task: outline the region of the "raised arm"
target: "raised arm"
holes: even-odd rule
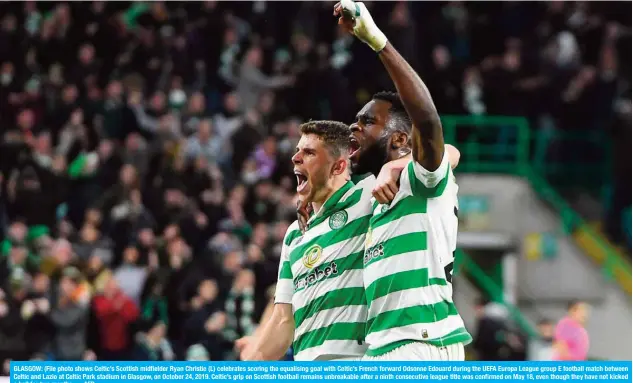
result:
[[[444,139],[440,119],[430,94],[425,84],[414,70],[388,41],[385,47],[379,52],[379,56],[394,83],[404,107],[412,121],[413,127],[411,142],[413,158],[427,170],[434,171],[440,166],[444,152]]]
[[[386,36],[375,24],[365,5],[361,2],[353,2],[353,0],[342,0],[335,8],[335,14],[342,14],[338,22],[349,28],[351,32],[377,52],[396,88],[403,104],[413,124],[412,145],[413,159],[429,171],[435,171],[440,166],[444,153],[444,139],[440,119],[427,87],[415,71],[388,41]]]

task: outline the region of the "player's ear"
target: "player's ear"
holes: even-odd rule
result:
[[[409,142],[409,137],[406,133],[398,131],[391,133],[390,141],[391,141],[390,145],[393,150],[397,150],[408,146]]]
[[[341,157],[335,161],[332,167],[332,175],[338,175],[342,174],[346,171],[348,162],[348,159]]]

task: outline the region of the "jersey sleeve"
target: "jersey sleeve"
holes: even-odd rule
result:
[[[293,277],[292,272],[289,255],[289,246],[292,241],[298,234],[298,226],[296,222],[290,226],[284,237],[280,258],[278,278],[275,294],[275,303],[282,303],[291,304],[294,291]]]
[[[437,197],[443,194],[447,184],[452,175],[450,166],[448,153],[445,150],[440,166],[434,171],[430,171],[426,169],[420,164],[414,160],[410,161],[406,169],[408,181],[410,183],[411,189],[413,195],[428,197]]]

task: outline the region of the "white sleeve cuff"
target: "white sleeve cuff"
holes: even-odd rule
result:
[[[414,172],[417,179],[427,188],[434,188],[447,176],[447,172],[450,165],[448,153],[445,149],[443,156],[440,166],[434,171],[430,171],[424,168],[422,165],[415,161],[412,161]]]
[[[291,279],[279,279],[277,283],[275,294],[275,303],[279,303],[292,304],[292,301],[294,289],[293,283]]]

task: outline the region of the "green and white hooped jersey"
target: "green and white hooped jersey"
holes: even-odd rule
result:
[[[361,357],[367,349],[364,339],[367,314],[366,298],[363,286],[363,260],[365,237],[371,215],[371,188],[376,177],[370,177],[355,185],[350,181],[330,197],[319,211],[308,222],[306,233],[302,235],[296,221],[291,225],[286,234],[281,256],[275,302],[292,304],[295,322],[294,345],[295,360],[308,361],[342,356]]]
[[[379,356],[405,344],[418,341],[438,346],[444,346],[459,343],[468,344],[472,339],[455,307],[452,297],[452,269],[457,237],[457,186],[446,153],[437,171],[430,172],[414,161],[410,162],[401,174],[399,190],[391,205],[381,205],[372,200],[373,213],[366,241],[366,249],[364,257],[364,283],[369,307],[366,340],[369,346],[367,356]]]

